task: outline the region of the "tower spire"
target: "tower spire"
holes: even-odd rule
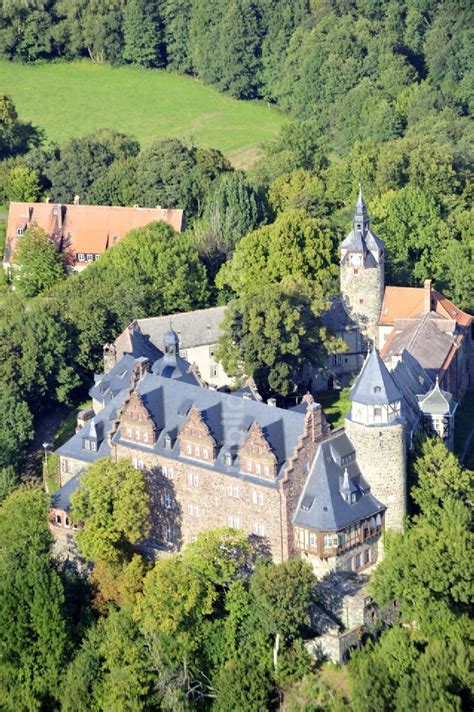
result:
[[[369,224],[369,217],[367,207],[363,197],[362,192],[361,184],[359,181],[359,192],[355,208],[354,217],[354,225],[356,230],[365,234],[368,228]]]

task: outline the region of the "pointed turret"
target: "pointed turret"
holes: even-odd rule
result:
[[[352,404],[351,411],[345,421],[345,431],[356,450],[359,467],[364,478],[370,486],[372,494],[387,507],[385,520],[387,528],[402,529],[406,508],[406,462],[405,421],[401,413],[401,392],[392,377],[375,347],[367,356],[360,373],[350,393]]]
[[[341,263],[340,272],[342,297],[346,312],[357,325],[363,335],[377,343],[377,332],[384,291],[384,243],[370,230],[370,220],[366,204],[363,196],[360,188],[354,212],[353,225],[350,232],[341,244]]]
[[[401,394],[377,350],[373,348],[367,356],[361,371],[351,391],[350,395],[353,405],[365,406],[366,415],[362,422],[369,424],[375,412],[381,417],[371,422],[388,422],[400,414]],[[385,415],[385,420],[380,419]],[[360,407],[356,410],[361,411]]]

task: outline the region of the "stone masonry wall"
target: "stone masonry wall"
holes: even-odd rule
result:
[[[362,266],[357,270],[345,261],[340,266],[340,281],[342,298],[347,312],[358,325],[363,334],[374,342],[378,344],[378,322],[382,306],[384,285],[384,269],[383,262],[376,267],[367,268]]]
[[[347,435],[357,449],[357,461],[363,476],[370,486],[372,494],[387,507],[385,518],[385,529],[403,530],[403,519],[406,513],[406,466],[405,427],[403,421],[388,425],[365,426],[346,418],[345,429]]]
[[[242,529],[247,535],[255,534],[255,544],[263,551],[269,551],[275,561],[279,562],[286,558],[282,543],[282,519],[280,503],[280,493],[275,485],[246,481],[243,477],[227,475],[211,469],[207,469],[204,464],[190,460],[186,463],[119,444],[116,448],[116,458],[132,460],[136,458],[147,472],[147,479],[152,500],[153,524],[152,536],[166,543],[167,527],[173,530],[171,543],[178,549],[190,542],[200,532],[229,526],[229,517],[233,517],[232,526]]]

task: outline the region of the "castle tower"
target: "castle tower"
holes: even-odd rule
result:
[[[365,337],[377,344],[378,324],[381,311],[384,291],[384,244],[370,229],[369,218],[366,206],[360,189],[354,213],[353,228],[341,244],[340,279],[341,293],[345,309],[350,317],[354,320]]]
[[[403,519],[406,512],[406,457],[405,422],[401,415],[401,394],[375,347],[367,357],[360,373],[351,391],[352,408],[345,421],[345,432],[356,448],[358,463],[362,474],[369,484],[372,494],[387,507],[385,518],[385,529],[403,530]]]

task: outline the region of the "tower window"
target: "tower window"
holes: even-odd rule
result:
[[[374,386],[373,391],[375,393],[380,393],[381,391],[381,387],[379,386]]]

